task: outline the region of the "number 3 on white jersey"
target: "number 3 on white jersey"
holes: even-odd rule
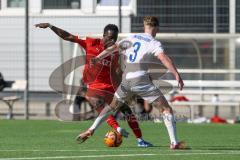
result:
[[[133,44],[134,52],[135,53],[131,53],[129,56],[129,60],[132,62],[134,62],[135,61],[139,50],[141,46],[141,43],[140,42],[136,42]]]

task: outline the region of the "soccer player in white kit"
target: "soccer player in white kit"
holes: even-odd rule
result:
[[[174,117],[173,111],[161,91],[154,85],[150,76],[148,72],[149,66],[149,62],[151,62],[152,57],[155,57],[161,61],[162,63],[176,78],[181,91],[184,85],[182,78],[171,60],[165,53],[161,43],[154,38],[159,30],[159,23],[156,17],[150,16],[146,16],[144,19],[144,33],[138,34],[133,35],[120,41],[118,45],[117,45],[119,49],[125,49],[124,54],[126,58],[126,62],[125,63],[126,67],[123,74],[122,81],[115,94],[110,106],[106,106],[89,129],[78,136],[78,139],[85,140],[92,135],[101,122],[103,122],[106,117],[113,112],[118,110],[123,104],[126,101],[134,95],[140,96],[146,101],[159,109],[159,110],[163,115],[163,120],[168,132],[170,140],[170,149],[185,149],[185,143],[177,141],[176,125],[176,121]],[[95,63],[100,59],[111,53],[117,47],[113,46],[101,53],[98,57],[93,60],[93,63]]]

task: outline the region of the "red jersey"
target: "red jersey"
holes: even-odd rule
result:
[[[114,56],[109,56],[103,59],[97,64],[94,66],[90,66],[90,59],[97,56],[98,55],[105,49],[102,40],[98,38],[93,38],[87,37],[86,40],[78,39],[80,38],[76,37],[76,42],[82,46],[85,50],[86,54],[86,60],[83,73],[83,79],[84,83],[89,87],[87,88],[99,90],[109,91],[113,93],[117,87],[115,83],[112,81],[114,81],[112,75],[111,77],[111,72],[114,71],[119,67],[118,62],[119,57],[118,53],[114,54]]]

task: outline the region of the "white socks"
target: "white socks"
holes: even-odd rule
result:
[[[121,129],[123,129],[121,127],[117,127],[117,132],[120,133],[121,133]]]
[[[176,122],[173,114],[169,113],[163,112],[163,119],[169,135],[171,143],[172,144],[176,145],[178,143],[177,139],[176,130]]]
[[[137,138],[138,143],[139,142],[143,141],[143,139],[141,138]]]
[[[98,129],[97,128],[102,122],[106,120],[109,115],[113,114],[113,112],[110,106],[106,106],[101,112],[98,117],[97,117],[92,125],[89,129],[94,131],[94,130]]]

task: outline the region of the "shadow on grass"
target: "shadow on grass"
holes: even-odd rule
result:
[[[128,146],[128,148],[133,148],[146,149],[154,149],[167,150],[172,150],[168,147],[170,146],[165,146],[155,145],[151,147],[142,147],[132,146]],[[185,149],[176,149],[179,150],[192,150],[192,148],[187,146]]]

